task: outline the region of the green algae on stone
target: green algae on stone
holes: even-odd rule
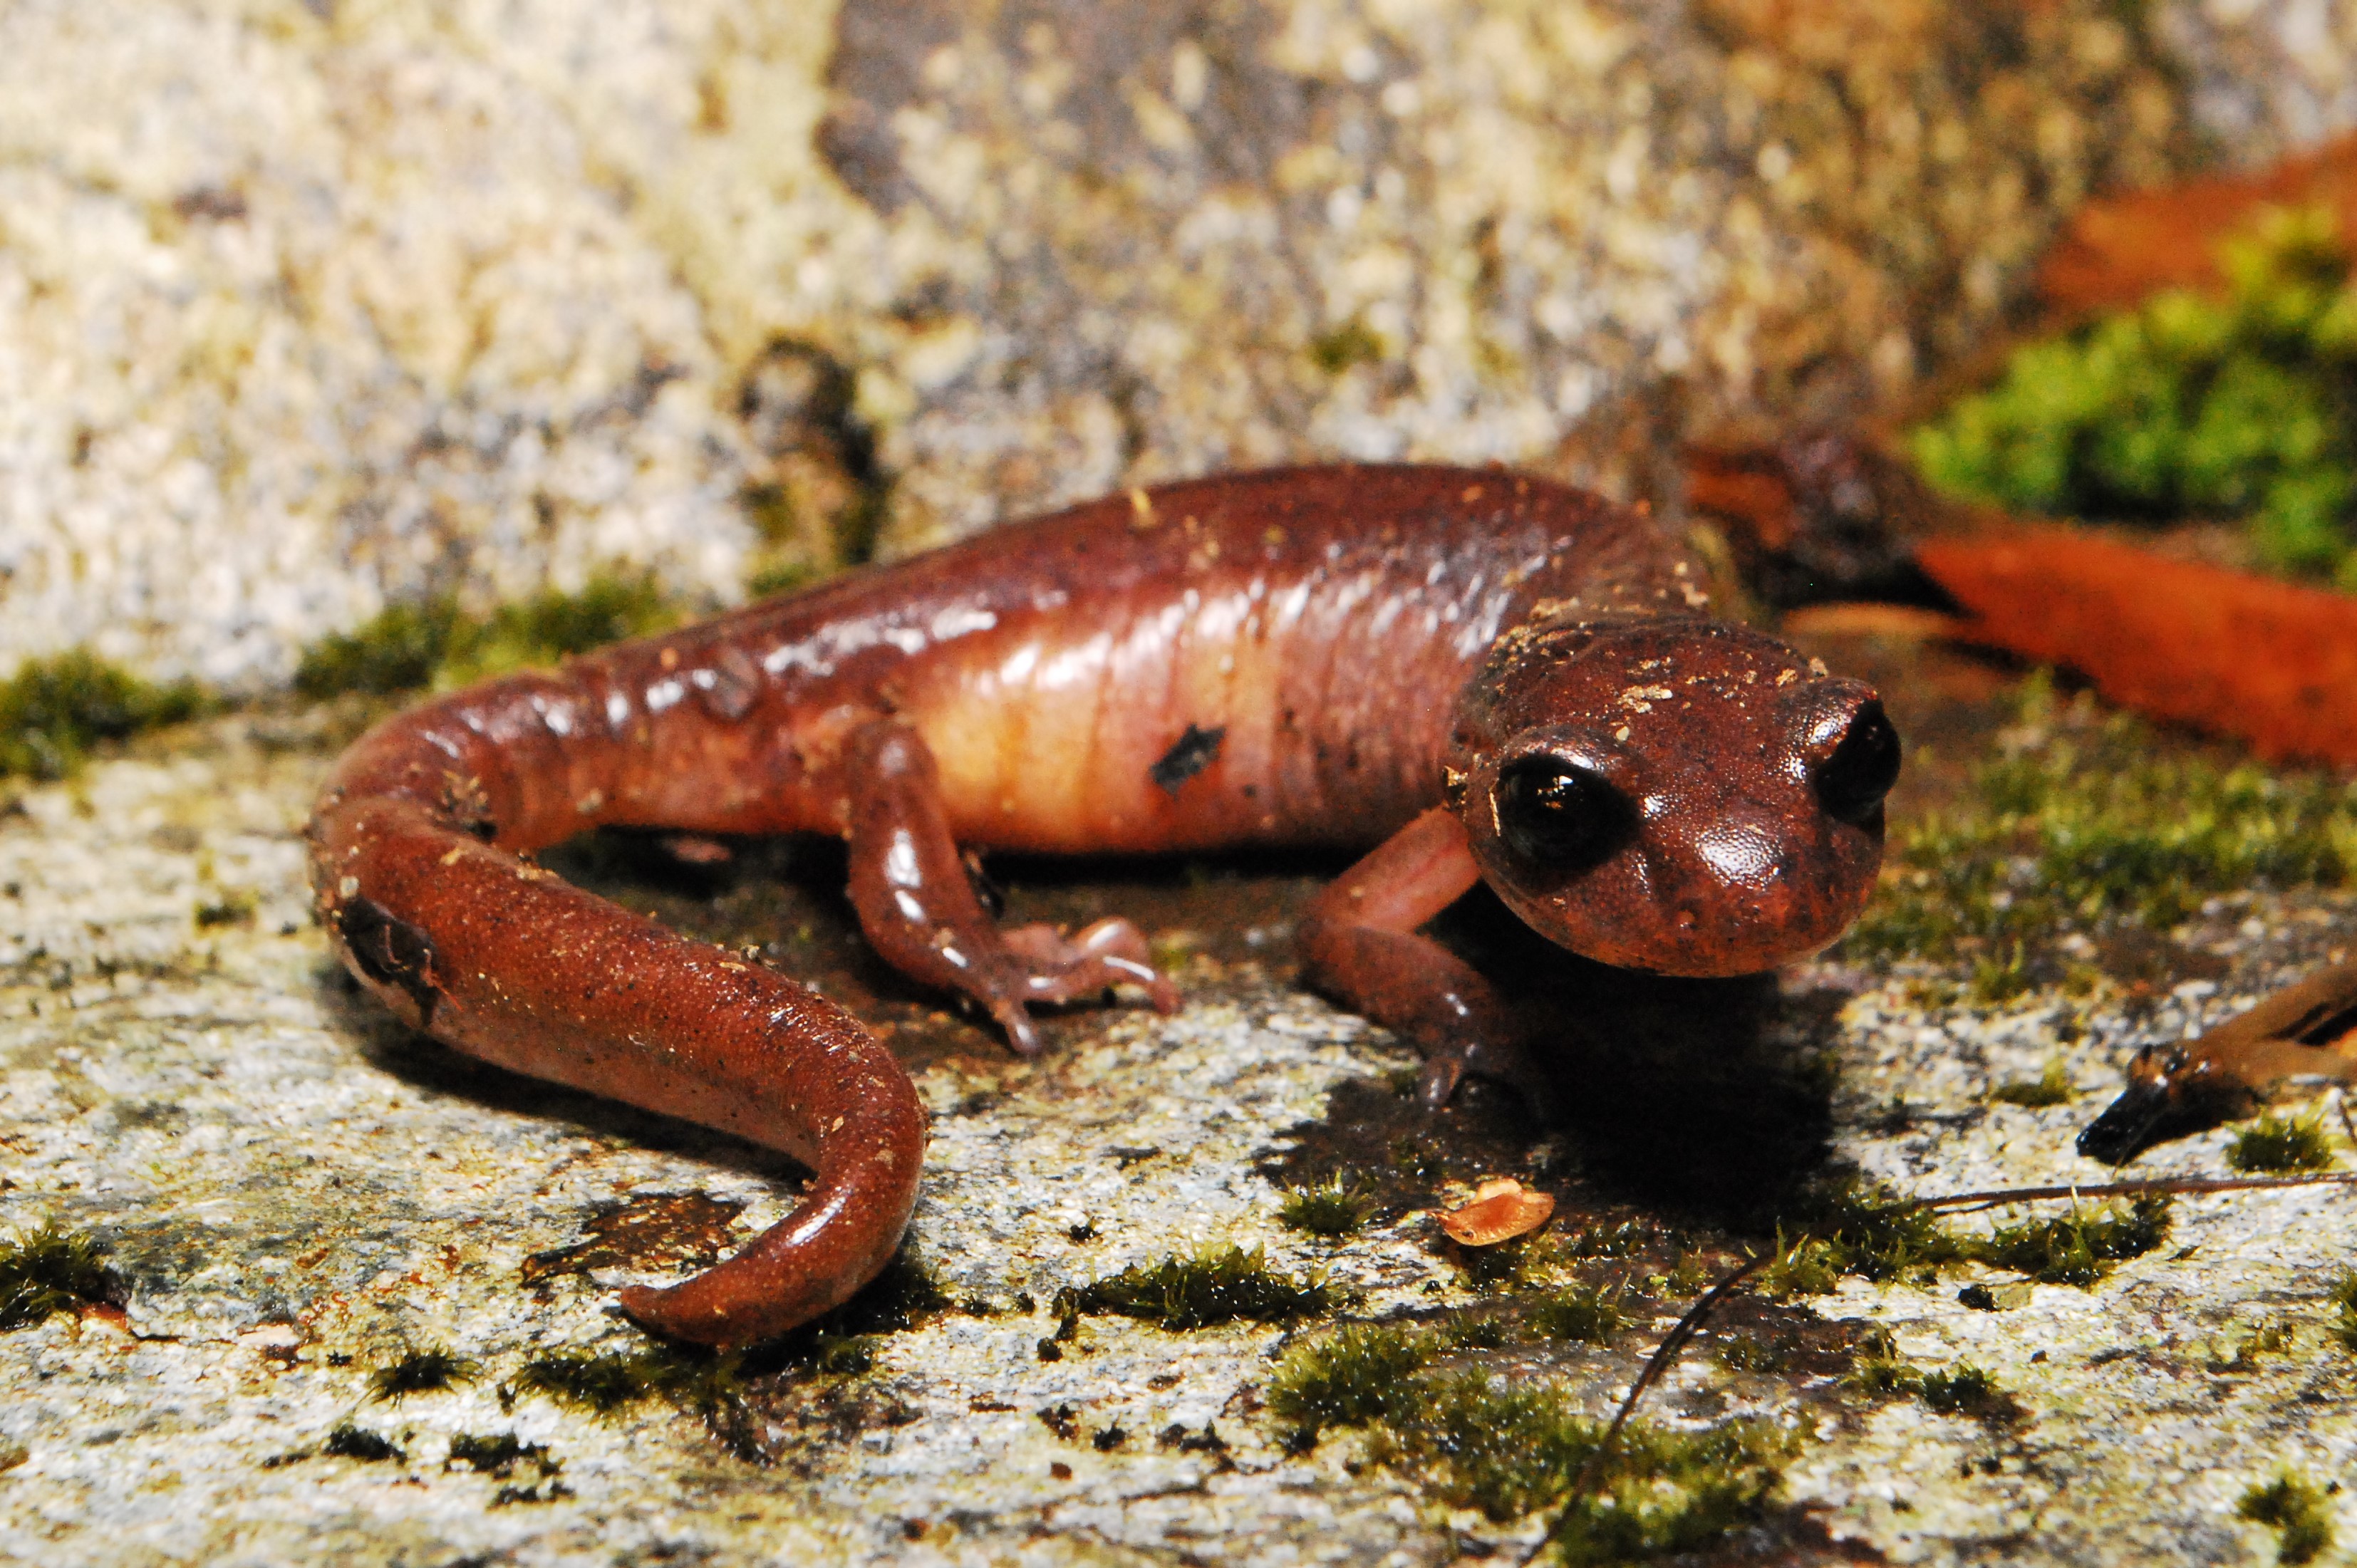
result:
[[[0,1330],[29,1326],[54,1316],[111,1300],[116,1284],[104,1262],[106,1248],[93,1238],[46,1221],[21,1234],[0,1240]]]
[[[2220,249],[2230,293],[2223,300],[2175,289],[2063,338],[2018,349],[1996,388],[1962,401],[1912,435],[1916,461],[1933,485],[1963,496],[2019,509],[2096,516],[2161,517],[2204,513],[2246,515],[2260,557],[2277,568],[2337,576],[2345,586],[2357,586],[2352,513],[2357,513],[2357,291],[2350,285],[2351,261],[2330,209],[2271,210]]]
[[[1940,962],[1975,953],[2024,983],[2059,938],[2126,925],[2162,929],[2183,920],[2213,897],[2306,886],[2345,886],[2357,870],[2357,785],[2324,773],[2273,772],[2254,764],[2222,765],[2201,757],[2156,755],[2149,730],[2125,714],[2099,720],[2086,703],[2059,704],[2043,676],[2026,681],[2019,700],[2019,725],[1974,773],[1970,795],[1959,804],[1894,827],[1879,888],[1843,949],[1853,957],[1885,963],[1908,958]],[[2021,985],[1979,981],[1975,989],[2008,993]]]
[[[1322,1315],[1335,1305],[1334,1294],[1318,1279],[1296,1277],[1267,1267],[1263,1251],[1227,1244],[1205,1246],[1189,1257],[1173,1255],[1154,1265],[1136,1265],[1068,1293],[1071,1310],[1084,1315],[1117,1315],[1155,1322],[1166,1328],[1185,1331],[1241,1319],[1269,1323]]]
[[[608,643],[665,629],[682,619],[681,611],[651,577],[601,575],[576,592],[544,591],[480,617],[468,617],[447,595],[421,602],[392,605],[353,632],[332,634],[305,650],[294,679],[297,693],[317,699],[354,693],[385,695],[427,687],[448,690],[514,670],[550,664]]]
[[[196,684],[185,681],[161,685],[146,682],[87,650],[77,649],[49,657],[27,660],[0,688],[0,774],[48,781],[70,777],[80,769],[91,746],[191,718],[204,711],[207,701]]]
[[[2326,1492],[2304,1477],[2286,1471],[2271,1483],[2248,1488],[2237,1501],[2237,1516],[2277,1531],[2277,1562],[2289,1566],[2313,1562],[2332,1545],[2335,1534]]]
[[[2226,1154],[2229,1165],[2246,1173],[2276,1174],[2327,1170],[2334,1161],[2319,1112],[2296,1117],[2267,1114],[2239,1132]]]

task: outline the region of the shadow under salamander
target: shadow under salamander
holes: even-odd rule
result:
[[[1787,994],[1774,974],[1702,980],[1665,978],[1617,969],[1560,950],[1526,928],[1483,889],[1448,913],[1440,935],[1541,1015],[1541,1059],[1556,1085],[1551,1118],[1575,1144],[1587,1175],[1615,1198],[1646,1207],[1666,1204],[1738,1229],[1768,1223],[1781,1202],[1830,1164],[1833,1080],[1813,1042],[1824,1036],[1841,998],[1830,993]]]

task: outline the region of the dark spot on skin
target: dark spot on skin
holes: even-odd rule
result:
[[[437,955],[431,940],[418,928],[394,918],[382,907],[365,897],[354,897],[336,915],[338,932],[363,973],[376,983],[399,988],[410,996],[420,1011],[420,1027],[429,1027],[441,992],[435,975]]]
[[[1224,741],[1225,726],[1204,729],[1190,723],[1183,734],[1148,770],[1151,780],[1168,794],[1175,796],[1182,785],[1216,761]]]

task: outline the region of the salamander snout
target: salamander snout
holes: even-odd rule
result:
[[[1816,950],[1838,937],[1864,906],[1880,865],[1884,802],[1901,768],[1901,741],[1871,685],[1834,676],[1771,639],[1741,628],[1688,624],[1590,638],[1568,658],[1526,660],[1498,671],[1510,679],[1474,716],[1501,721],[1489,746],[1467,732],[1452,790],[1486,880],[1523,919],[1563,947],[1620,966],[1688,977],[1756,972]]]

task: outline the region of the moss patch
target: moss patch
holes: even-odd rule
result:
[[[477,618],[466,616],[451,597],[391,606],[352,633],[332,634],[305,651],[294,680],[298,693],[317,699],[351,693],[387,694],[431,686],[447,690],[517,669],[545,665],[617,640],[658,632],[680,621],[681,610],[650,576],[601,575],[576,593],[544,592]]]
[[[2050,1063],[2039,1079],[2032,1080],[2011,1080],[1998,1085],[1990,1090],[1988,1098],[1993,1101],[2036,1109],[2065,1104],[2074,1098],[2075,1092],[2061,1062]]]
[[[1318,1185],[1295,1190],[1287,1195],[1279,1210],[1279,1221],[1289,1229],[1327,1239],[1339,1239],[1357,1230],[1366,1219],[1371,1204],[1349,1180],[1339,1175]]]
[[[2334,1160],[2319,1113],[2293,1117],[2267,1114],[2238,1133],[2227,1154],[2228,1163],[2237,1170],[2253,1173],[2287,1173],[2329,1170]]]
[[[423,1347],[407,1349],[398,1359],[371,1372],[368,1381],[371,1400],[382,1402],[397,1402],[413,1394],[438,1391],[474,1380],[480,1376],[480,1364],[442,1347]]]
[[[1365,1428],[1371,1461],[1419,1476],[1429,1496],[1450,1506],[1474,1508],[1501,1523],[1561,1507],[1550,1541],[1557,1561],[1575,1563],[1620,1562],[1701,1547],[1757,1517],[1796,1444],[1792,1436],[1765,1422],[1736,1421],[1696,1433],[1674,1433],[1632,1423],[1609,1455],[1600,1452],[1607,1423],[1580,1413],[1566,1393],[1550,1386],[1500,1385],[1482,1374],[1432,1371],[1437,1339],[1383,1325],[1352,1325],[1288,1348],[1269,1381],[1268,1409],[1288,1427],[1286,1446],[1301,1453],[1330,1428]],[[1579,1498],[1570,1495],[1585,1471],[1588,1485]]]
[[[2265,1486],[2254,1486],[2244,1493],[2237,1505],[2237,1516],[2278,1531],[2277,1562],[2286,1564],[2304,1564],[2314,1561],[2332,1545],[2335,1534],[2324,1492],[2309,1481],[2287,1472]]]
[[[1993,970],[1986,984],[1976,971],[1974,988],[1983,1000],[2000,1000],[2027,984],[2061,939],[2127,926],[2163,929],[2183,920],[2211,897],[2305,886],[2346,886],[2357,866],[2357,787],[2323,774],[2273,774],[2255,765],[2222,766],[2198,757],[2158,756],[2148,730],[2127,716],[2097,720],[2090,704],[2058,704],[2047,680],[2033,677],[2021,693],[2018,725],[2001,740],[1997,755],[1975,769],[1966,799],[1894,830],[1878,893],[1846,942],[1846,953],[1869,961],[1975,960]]]
[[[505,1479],[519,1464],[531,1463],[544,1478],[558,1474],[563,1465],[551,1457],[546,1444],[524,1443],[513,1434],[481,1434],[461,1432],[451,1436],[445,1462],[446,1469],[463,1464],[477,1472]]]
[[[20,1235],[0,1240],[0,1330],[29,1326],[55,1315],[111,1300],[116,1285],[104,1263],[105,1249],[94,1238],[46,1222]]]
[[[1151,1321],[1172,1330],[1189,1330],[1240,1319],[1262,1322],[1283,1322],[1323,1314],[1334,1306],[1334,1294],[1319,1281],[1289,1275],[1269,1268],[1260,1249],[1244,1250],[1232,1245],[1207,1246],[1189,1256],[1172,1255],[1157,1264],[1135,1266],[1059,1296],[1059,1307],[1085,1315],[1117,1315]]]
[[[0,688],[0,774],[47,780],[68,777],[80,769],[91,746],[197,716],[208,703],[195,684],[185,681],[163,686],[148,682],[83,650],[74,650],[55,656],[27,660]]]
[[[2018,349],[1996,389],[1964,400],[1912,436],[1917,464],[1934,485],[1962,496],[2033,510],[2133,518],[2204,513],[2246,516],[2261,558],[2282,569],[2331,575],[2357,588],[2352,516],[2357,509],[2357,292],[2350,285],[2351,262],[2330,210],[2271,211],[2221,249],[2231,292],[2223,300],[2173,290],[2067,337]]]
[[[320,1444],[318,1453],[324,1455],[350,1458],[365,1462],[400,1461],[405,1458],[404,1451],[395,1444],[375,1432],[345,1421],[333,1428]]]

